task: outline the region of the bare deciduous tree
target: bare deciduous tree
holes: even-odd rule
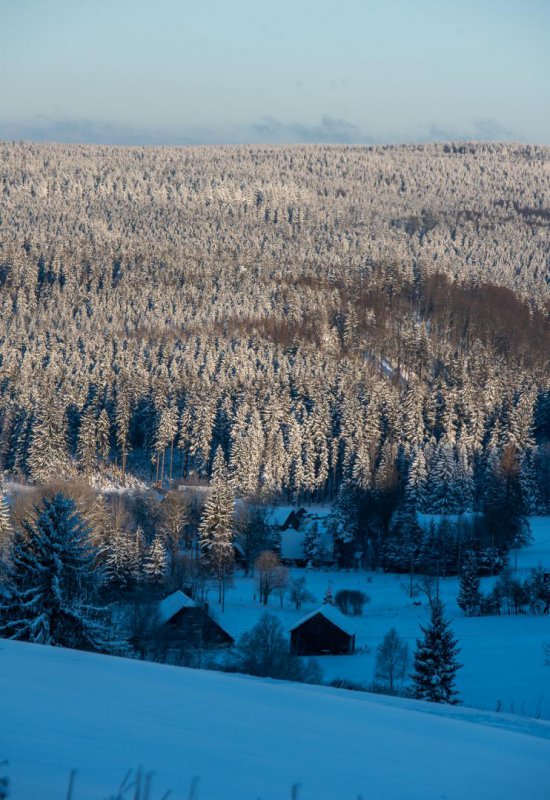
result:
[[[409,665],[409,656],[408,645],[399,637],[395,628],[392,628],[385,636],[382,642],[377,649],[375,671],[375,680],[388,688],[392,693],[401,686],[406,675]]]
[[[287,586],[288,580],[288,570],[280,561],[277,555],[272,551],[264,551],[258,557],[255,564],[256,579],[260,596],[260,600],[264,605],[268,604],[269,598],[274,590],[282,591]]]

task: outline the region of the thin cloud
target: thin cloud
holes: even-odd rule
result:
[[[39,117],[27,122],[0,122],[0,139],[2,140],[139,146],[145,145],[262,144],[350,144],[362,145],[474,140],[478,141],[501,140],[522,140],[521,136],[493,118],[475,119],[466,129],[450,128],[438,124],[418,125],[415,132],[390,132],[385,135],[376,135],[345,119],[324,115],[319,123],[311,124],[296,121],[284,122],[273,117],[268,117],[247,124],[227,126],[196,126],[177,131],[152,130],[114,123],[99,123],[85,119],[54,119]]]

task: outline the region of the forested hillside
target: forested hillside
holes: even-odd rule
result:
[[[217,448],[222,447],[237,494],[299,500],[338,499],[348,533],[350,497],[369,496],[375,527],[385,535],[395,507],[445,513],[478,510],[503,514],[512,504],[524,514],[550,511],[549,253],[550,249],[550,147],[482,144],[360,148],[336,147],[136,148],[3,144],[0,219],[0,404],[3,470],[40,483],[79,471],[89,477],[116,461],[123,482],[137,452],[151,464],[151,478],[165,485],[179,477],[209,478]]]

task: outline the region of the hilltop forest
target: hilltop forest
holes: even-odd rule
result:
[[[217,450],[222,454],[236,495],[303,502],[335,500],[342,513],[343,542],[351,541],[366,500],[369,534],[376,541],[388,533],[395,509],[451,514],[467,511],[497,512],[502,522],[511,507],[523,514],[550,513],[550,258],[550,147],[490,144],[442,144],[396,147],[339,147],[130,148],[0,143],[0,449],[4,474],[39,483],[79,474],[94,483],[107,473],[125,485],[137,471],[165,489],[180,480],[209,481]]]

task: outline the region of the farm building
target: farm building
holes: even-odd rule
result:
[[[355,650],[355,633],[350,622],[346,616],[329,604],[325,604],[297,622],[290,631],[291,637],[291,651],[296,655],[336,655],[353,654]]]
[[[178,589],[159,603],[158,612],[160,626],[159,631],[169,642],[171,647],[199,648],[230,646],[234,643],[233,637],[218,624],[209,614],[207,608],[202,607]]]
[[[283,562],[305,566],[310,560],[318,564],[330,564],[334,562],[333,549],[333,538],[327,529],[328,513],[327,508],[320,508],[308,510],[304,508],[296,509],[291,509],[287,506],[276,508],[275,523],[278,532],[280,544],[280,555]]]

